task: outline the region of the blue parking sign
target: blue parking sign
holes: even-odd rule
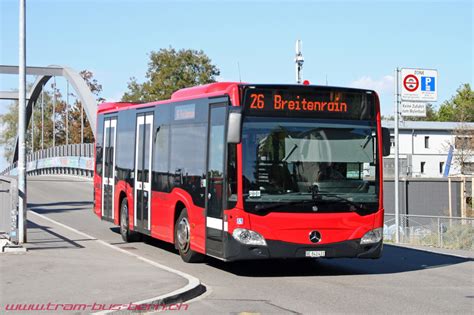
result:
[[[435,77],[433,77],[421,76],[421,91],[429,91],[434,92],[435,90]]]

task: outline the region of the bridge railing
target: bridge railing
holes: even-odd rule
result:
[[[58,146],[42,150],[39,150],[31,154],[27,155],[27,171],[28,175],[59,174],[66,174],[91,177],[93,173],[93,167],[94,163],[93,159],[94,151],[94,144],[89,143],[85,144],[74,144]],[[0,174],[13,176],[17,175],[17,163],[13,163]]]

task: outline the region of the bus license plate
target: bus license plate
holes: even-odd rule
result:
[[[320,251],[308,250],[305,252],[305,256],[308,257],[314,257],[312,258],[319,257],[325,257],[325,251]]]

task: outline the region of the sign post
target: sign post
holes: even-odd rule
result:
[[[437,101],[437,70],[433,70],[404,68],[400,69],[396,68],[395,105],[395,183],[395,223],[396,227],[395,238],[397,244],[400,240],[400,229],[399,196],[399,115],[406,116],[426,117],[426,102]]]
[[[395,114],[395,159],[395,184],[394,182],[395,190],[394,200],[395,202],[395,223],[396,227],[395,236],[395,242],[399,243],[400,239],[400,235],[399,230],[400,226],[399,217],[400,219],[399,212],[399,115],[400,93],[400,89],[399,85],[400,79],[400,70],[398,67],[396,70],[396,83]]]

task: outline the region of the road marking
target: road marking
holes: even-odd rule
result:
[[[105,246],[120,252],[136,258],[140,260],[156,267],[164,270],[178,275],[188,280],[188,284],[185,286],[169,293],[136,302],[133,302],[133,304],[138,305],[147,303],[151,303],[158,300],[163,300],[170,297],[181,294],[194,289],[201,285],[201,283],[199,279],[193,276],[178,270],[169,267],[161,264],[149,259],[134,253],[110,244],[102,240],[96,238],[90,235],[64,224],[47,217],[32,210],[27,211],[43,219],[82,236],[95,241]],[[109,311],[105,311],[94,313],[95,314],[107,314],[118,311],[116,310],[111,310]]]

